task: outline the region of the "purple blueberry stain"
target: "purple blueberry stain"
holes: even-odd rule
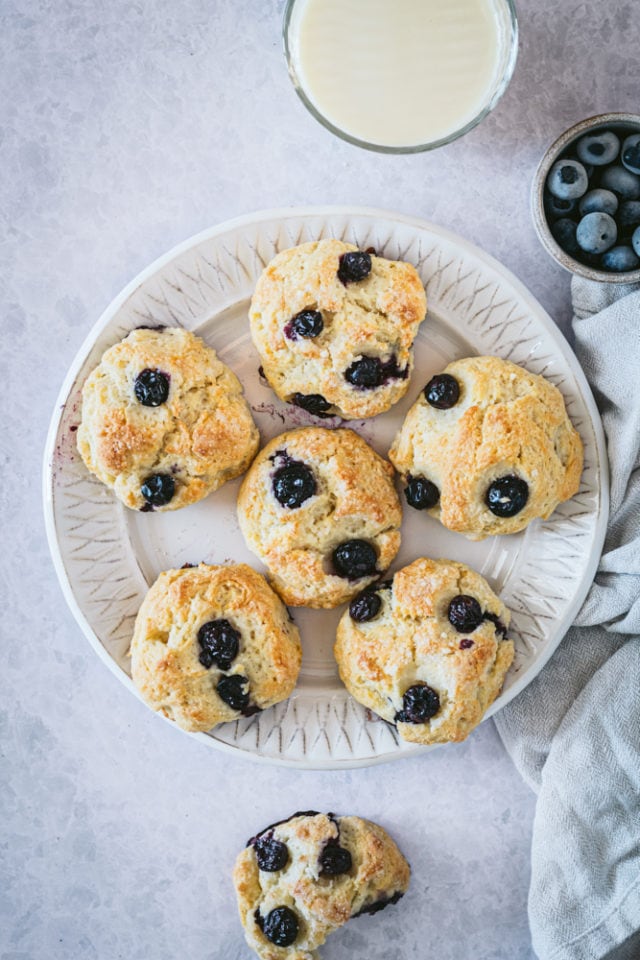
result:
[[[264,835],[271,831],[276,827],[285,824],[298,817],[314,817],[322,814],[316,810],[306,810],[304,811],[298,811],[287,817],[279,821],[274,822],[265,827],[258,833],[247,841],[246,847],[252,846]]]
[[[366,904],[356,913],[351,915],[353,919],[364,914],[372,915],[386,908],[387,906],[396,904],[404,896],[403,892],[397,891],[389,896],[381,894],[377,900],[370,904]]]
[[[496,632],[501,634],[503,638],[507,635],[507,627],[500,619],[497,615],[488,612],[484,612],[483,619],[491,622],[494,624]]]

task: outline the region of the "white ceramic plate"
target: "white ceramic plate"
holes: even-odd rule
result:
[[[258,377],[259,360],[249,337],[247,305],[262,267],[280,250],[313,239],[336,236],[390,258],[408,260],[416,266],[428,291],[428,316],[417,339],[415,371],[406,398],[385,415],[349,424],[385,456],[406,412],[428,379],[455,358],[476,354],[496,354],[544,375],[563,391],[568,411],[585,444],[585,468],[579,493],[545,522],[536,521],[522,534],[472,543],[413,510],[405,509],[402,547],[392,570],[422,555],[462,560],[483,573],[511,610],[516,656],[502,693],[488,714],[498,710],[530,682],[553,652],[584,598],[595,571],[604,536],[608,504],[605,448],[601,423],[589,388],[571,349],[541,306],[504,267],[462,239],[431,224],[378,210],[325,207],[264,212],[237,219],[192,238],[151,265],[122,292],[101,317],[80,350],[63,385],[51,424],[45,457],[45,512],[50,545],[65,597],[94,649],[134,693],[127,656],[135,615],[147,589],[161,570],[203,560],[213,563],[244,561],[263,569],[245,546],[236,521],[235,502],[239,481],[232,482],[198,504],[170,513],[139,513],[128,510],[83,466],[75,446],[82,384],[105,350],[142,324],[181,325],[203,337],[239,376],[264,441],[292,427],[317,422],[303,411],[281,404]],[[294,611],[303,639],[303,663],[298,685],[290,700],[266,711],[196,736],[213,746],[269,761],[311,768],[342,768],[399,758],[428,749],[400,741],[393,727],[370,716],[341,686],[332,654],[335,625],[342,611],[298,610]]]

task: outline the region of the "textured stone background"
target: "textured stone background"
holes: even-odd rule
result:
[[[484,247],[517,274],[565,330],[569,315],[568,277],[542,252],[529,221],[528,196],[533,171],[545,147],[570,124],[596,112],[638,109],[638,34],[631,0],[527,0],[520,3],[521,51],[513,83],[496,112],[464,140],[432,154],[403,158],[369,154],[335,140],[308,116],[289,84],[279,42],[282,3],[274,0],[110,0],[4,0],[0,6],[0,216],[2,434],[0,499],[3,509],[2,576],[4,599],[0,713],[2,733],[0,956],[4,960],[172,960],[247,959],[228,876],[236,851],[257,828],[297,808],[315,807],[371,816],[390,828],[415,868],[412,888],[401,905],[375,917],[358,919],[328,942],[324,960],[424,960],[532,960],[526,912],[533,797],[517,777],[489,721],[463,745],[390,766],[340,773],[301,773],[231,759],[190,741],[145,710],[100,663],[67,610],[49,560],[40,508],[41,453],[51,409],[66,368],[93,322],[121,287],[150,261],[189,235],[228,217],[265,207],[314,203],[372,204],[431,219]]]

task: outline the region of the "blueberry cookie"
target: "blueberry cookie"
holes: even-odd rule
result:
[[[451,561],[421,558],[396,573],[393,580],[374,585],[353,599],[339,623],[335,651],[341,678],[354,698],[384,719],[396,725],[402,739],[425,744],[464,740],[497,696],[515,654],[512,641],[505,639],[510,613],[481,576],[463,564]]]
[[[303,244],[278,254],[262,273],[253,296],[250,312],[251,334],[260,356],[265,376],[278,397],[319,417],[337,415],[347,419],[371,417],[387,410],[406,394],[413,363],[412,344],[426,312],[426,294],[415,268],[406,262],[386,260],[335,239]]]
[[[220,723],[246,717],[286,699],[294,689],[301,662],[301,647],[298,632],[281,600],[270,588],[262,576],[246,565],[214,566],[202,565],[163,572],[151,587],[137,615],[131,649],[133,681],[142,697],[150,707],[189,731],[205,731]]]
[[[240,915],[248,945],[264,960],[316,960],[316,950],[330,934],[353,917],[366,913],[375,913],[403,897],[409,883],[410,868],[394,842],[380,826],[358,817],[344,817],[307,811],[270,826],[251,839],[236,861],[234,879]]]
[[[192,504],[246,470],[257,450],[260,438],[237,378],[198,337],[181,328],[135,329],[124,340],[107,350],[83,387],[82,420],[77,433],[78,449],[88,469],[110,488],[127,507],[142,510],[173,510]]]
[[[334,607],[353,596],[388,567],[400,547],[401,506],[394,486],[392,466],[376,454],[362,438],[349,429],[330,430],[318,427],[309,427],[285,433],[271,441],[258,455],[244,479],[238,498],[239,523],[248,546],[267,566],[275,588],[287,604],[315,607]]]
[[[388,456],[403,478],[406,503],[417,510],[427,511],[449,529],[460,532],[473,541],[493,535],[517,533],[536,518],[548,518],[560,503],[570,498],[578,491],[583,461],[582,441],[568,418],[561,392],[544,378],[517,365],[491,356],[457,360],[429,381],[407,415]]]

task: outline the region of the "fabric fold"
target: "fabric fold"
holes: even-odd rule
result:
[[[600,410],[607,440],[610,475],[610,517],[605,543],[595,580],[576,621],[545,668],[524,692],[494,718],[501,738],[522,775],[538,795],[532,842],[532,875],[529,899],[529,916],[534,948],[541,960],[630,960],[640,956],[640,862],[640,291],[628,285],[600,284],[574,277],[572,284],[575,348]]]

